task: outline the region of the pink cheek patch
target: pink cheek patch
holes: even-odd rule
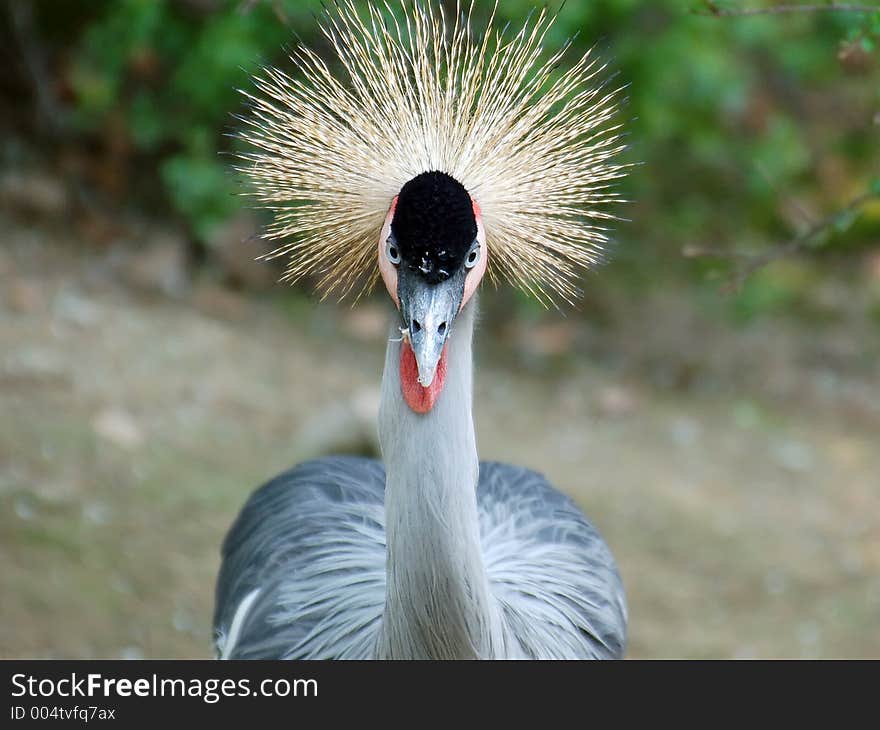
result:
[[[479,261],[473,269],[467,273],[462,300],[459,311],[461,311],[474,294],[486,271],[489,253],[485,238],[485,234],[482,227],[482,216],[481,209],[477,201],[472,198],[472,205],[474,214],[478,227],[478,240],[481,246],[482,254]]]
[[[397,269],[388,261],[385,250],[387,240],[390,234],[390,229],[397,203],[397,195],[393,200],[380,233],[377,252],[378,256],[378,265],[380,274],[387,291],[397,307],[400,308],[397,292]]]
[[[448,342],[444,346],[431,385],[425,388],[418,381],[418,368],[414,353],[408,341],[404,339],[401,346],[400,365],[400,379],[402,393],[409,407],[415,412],[421,414],[426,414],[432,409],[442,390],[447,372],[447,354]]]

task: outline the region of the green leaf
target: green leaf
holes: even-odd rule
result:
[[[845,233],[859,217],[859,211],[855,210],[845,210],[840,212],[834,217],[832,226],[837,233]]]
[[[129,122],[133,140],[138,148],[148,151],[153,149],[167,137],[168,129],[166,122],[157,105],[155,97],[140,91],[134,98],[131,105]]]
[[[162,166],[161,171],[166,187],[174,205],[188,220],[198,238],[203,241],[207,241],[218,226],[240,207],[239,199],[235,196],[229,174],[216,157],[197,155],[177,155],[167,160]]]

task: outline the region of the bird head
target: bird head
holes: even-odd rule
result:
[[[486,273],[495,284],[504,279],[546,304],[575,301],[580,293],[580,273],[601,261],[614,213],[607,208],[620,200],[615,184],[629,166],[616,161],[623,148],[616,119],[618,90],[605,85],[603,66],[590,51],[570,58],[570,43],[553,49],[548,41],[556,16],[545,8],[529,15],[519,30],[497,23],[494,9],[482,29],[475,16],[475,0],[461,0],[449,15],[439,1],[368,3],[340,0],[329,5],[319,24],[331,62],[303,44],[291,51],[292,73],[269,67],[255,78],[256,90],[244,92],[251,106],[242,136],[251,150],[240,155],[239,170],[251,180],[251,194],[274,215],[265,235],[280,244],[270,256],[287,258],[286,281],[314,278],[322,293],[358,297],[380,278],[400,312],[402,333],[401,382],[413,410],[429,411],[443,384],[447,344],[456,319]]]
[[[444,172],[430,171],[421,174],[407,182],[392,202],[378,240],[378,268],[387,291],[400,312],[403,337],[401,372],[404,392],[411,407],[418,411],[429,411],[442,388],[446,365],[446,345],[457,315],[473,295],[486,270],[488,255],[480,209],[462,184]]]

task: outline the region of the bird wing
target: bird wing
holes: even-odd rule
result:
[[[385,600],[384,468],[378,461],[355,457],[333,457],[306,462],[270,481],[252,494],[223,543],[221,570],[217,581],[214,624],[218,656],[225,658],[373,658]],[[514,646],[529,658],[620,657],[625,648],[626,608],[622,584],[609,548],[577,507],[536,472],[505,464],[482,462],[477,493],[484,558],[490,583]]]
[[[221,570],[217,582],[214,627],[218,655],[223,658],[368,658],[373,656],[385,599],[384,468],[377,461],[356,457],[331,457],[303,463],[271,480],[252,494],[223,543]]]
[[[627,612],[622,583],[611,552],[599,534],[573,502],[550,485],[543,476],[527,469],[493,462],[481,462],[478,492],[481,536],[486,567],[492,590],[499,603],[507,630],[527,658],[620,658],[625,651]]]

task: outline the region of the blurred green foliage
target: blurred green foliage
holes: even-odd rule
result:
[[[241,99],[237,89],[247,85],[249,75],[279,54],[280,49],[292,36],[269,3],[256,3],[246,9],[241,2],[191,3],[162,0],[121,0],[101,4],[76,45],[71,81],[76,100],[76,122],[82,129],[98,130],[111,115],[121,115],[136,150],[159,157],[158,171],[171,203],[182,213],[198,237],[207,240],[212,230],[240,206],[234,195],[237,188],[217,153],[226,148],[222,134],[231,130],[232,113],[240,109]],[[285,16],[291,23],[304,13],[294,10],[297,4],[290,2]]]
[[[714,287],[720,274],[737,263],[722,256],[685,259],[680,252],[688,245],[717,251],[762,250],[798,235],[880,181],[878,50],[880,46],[880,14],[830,12],[714,18],[701,0],[571,0],[562,6],[548,44],[555,45],[576,34],[574,53],[595,45],[627,89],[628,103],[623,113],[631,145],[630,160],[641,163],[625,183],[625,194],[635,202],[619,212],[633,221],[620,226],[614,264],[635,287],[669,286],[669,268]],[[118,0],[81,4],[79,29],[71,50],[70,82],[75,100],[75,122],[82,131],[101,134],[111,119],[121,123],[138,154],[152,157],[168,202],[181,213],[198,239],[210,240],[212,230],[238,208],[237,183],[220,153],[235,143],[223,134],[235,130],[234,113],[242,113],[243,99],[235,89],[249,87],[248,76],[265,63],[285,64],[283,45],[301,40],[323,51],[312,14],[321,10],[318,0]],[[843,217],[812,243],[821,252],[876,247],[880,233],[880,206],[876,202]],[[746,319],[789,300],[813,280],[808,276],[790,278],[780,275],[754,277],[733,308],[735,319]],[[499,0],[498,14],[516,26],[534,6],[533,0]],[[725,8],[768,6],[773,2],[715,3]],[[487,17],[493,3],[477,1],[477,15]]]

